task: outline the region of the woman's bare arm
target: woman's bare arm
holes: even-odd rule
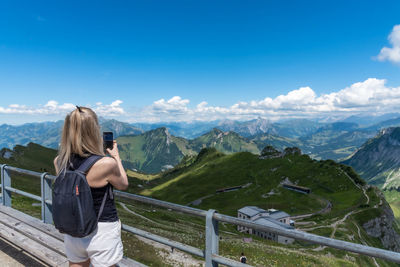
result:
[[[117,143],[118,142],[114,140],[113,147],[113,149],[107,149],[108,154],[112,157],[107,159],[108,161],[107,165],[109,165],[110,171],[110,173],[106,176],[109,183],[113,185],[116,189],[121,190],[125,190],[127,189],[129,184],[128,181],[128,176],[127,176],[124,168],[122,165],[121,158],[119,157],[119,153]]]

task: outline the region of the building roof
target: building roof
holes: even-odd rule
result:
[[[265,212],[267,212],[263,209],[259,208],[255,206],[246,206],[242,208],[237,211],[248,216],[252,217],[260,213]]]
[[[276,211],[271,213],[270,212],[269,217],[274,219],[277,220],[288,217],[290,217],[290,215],[283,211]]]
[[[269,217],[263,216],[259,218],[258,218],[255,220],[254,221],[255,223],[271,227],[279,228],[284,229],[294,229],[294,227],[284,223],[282,223],[271,218]]]
[[[262,215],[263,218],[268,218],[266,217],[276,220],[281,220],[279,219],[290,217],[290,215],[283,211],[276,210],[272,209],[270,209],[267,211],[258,207],[254,206],[246,206],[242,208],[237,211],[239,212],[250,217],[253,217],[261,213],[266,213],[266,215]]]

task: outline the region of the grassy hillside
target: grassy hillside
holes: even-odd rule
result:
[[[53,164],[53,161],[57,154],[57,151],[34,143],[30,143],[26,146],[16,145],[13,150],[8,149],[4,148],[0,151],[0,164],[6,164],[17,167],[31,170],[39,172],[43,172],[45,171],[54,174],[55,172]]]
[[[333,203],[333,211],[339,210],[356,206],[362,202],[364,197],[362,191],[354,185],[353,181],[348,178],[341,166],[331,161],[325,161],[319,162],[311,159],[305,155],[290,155],[280,158],[262,160],[256,155],[246,152],[225,155],[212,149],[202,151],[195,163],[173,177],[149,190],[142,192],[157,198],[182,204],[187,204],[197,199],[206,197],[198,207],[203,208],[216,208],[222,212],[234,215],[238,209],[246,205],[255,205],[264,208],[274,208],[283,210],[292,215],[319,210],[326,205],[326,199]],[[280,183],[287,180],[311,188],[313,193],[309,196],[290,191],[281,187]],[[214,193],[218,189],[241,185],[247,185],[242,189],[225,193]]]

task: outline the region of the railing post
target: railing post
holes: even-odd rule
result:
[[[218,225],[218,221],[213,218],[213,216],[216,211],[212,209],[211,209],[207,211],[206,220],[206,239],[205,260],[205,266],[208,267],[214,267],[218,266],[218,263],[212,261],[212,254],[218,254],[219,250],[219,242]]]
[[[51,180],[46,178],[47,173],[46,172],[41,175],[41,199],[42,197],[41,205],[41,209],[42,221],[46,223],[52,224],[53,222],[51,205],[45,201],[50,200],[52,200],[52,193]]]
[[[11,178],[7,170],[6,169],[7,164],[3,164],[1,168],[1,177],[2,195],[2,203],[4,206],[8,206],[11,207],[11,192],[5,189],[6,185],[7,187],[11,187]]]

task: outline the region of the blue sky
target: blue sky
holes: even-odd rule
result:
[[[400,1],[284,1],[147,1],[2,1],[0,5],[0,123],[17,123],[61,119],[74,104],[91,106],[103,115],[129,121],[205,120],[226,118],[243,119],[259,116],[275,119],[290,117],[340,116],[362,112],[382,113],[392,111],[398,103],[391,102],[400,90],[400,61],[396,58],[400,44],[395,26],[400,24]],[[346,101],[359,93],[363,94],[362,101]],[[380,54],[382,47],[388,47],[389,53]],[[388,39],[391,32],[393,37],[391,43]],[[386,102],[381,102],[384,93]]]

